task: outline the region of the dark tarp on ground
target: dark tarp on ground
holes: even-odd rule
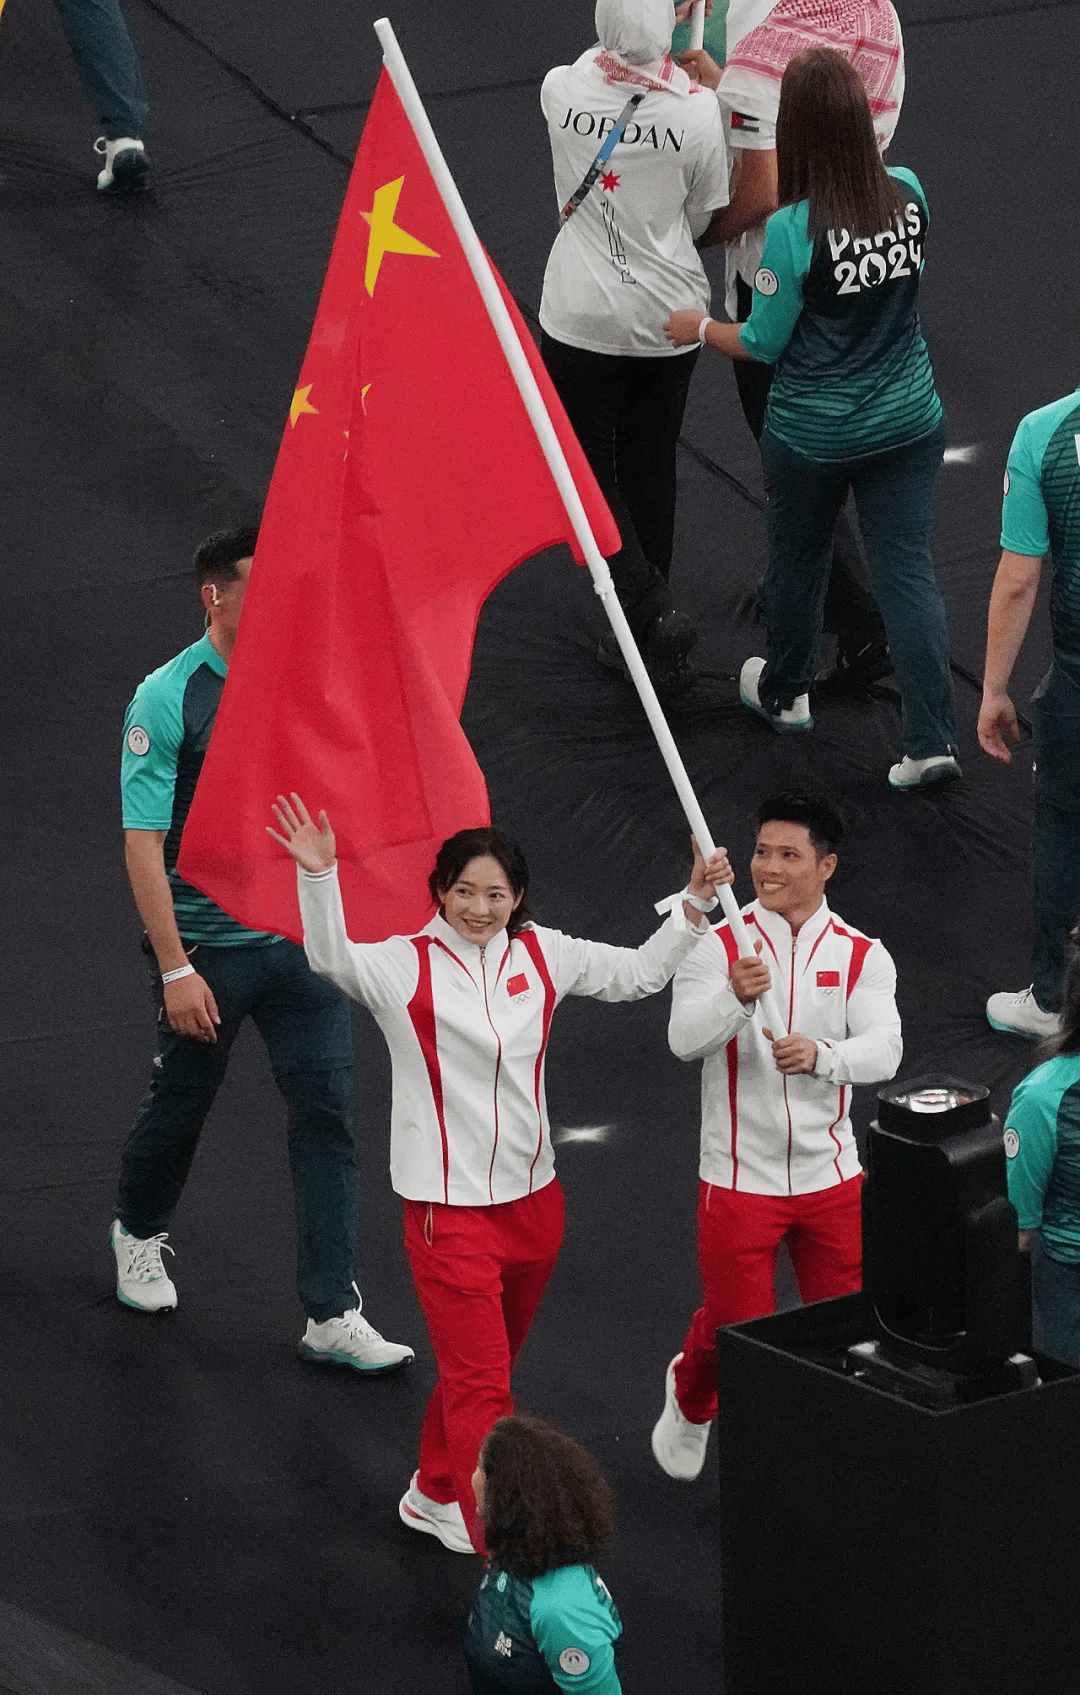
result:
[[[399,1211],[386,1179],[387,1066],[375,1026],[358,1017],[366,1298],[375,1323],[419,1348],[412,1374],[366,1385],[301,1366],[282,1110],[257,1041],[242,1039],[175,1223],[180,1312],[155,1323],[116,1306],[105,1244],[119,1145],[145,1080],[151,1033],[134,917],[120,864],[116,763],[120,717],[137,681],[199,633],[186,562],[199,535],[259,511],[378,62],[370,6],[275,0],[128,0],[154,101],[155,193],[141,202],[100,204],[91,190],[93,126],[46,0],[10,0],[0,23],[3,397],[0,484],[7,611],[2,641],[5,939],[0,1018],[5,1090],[2,1317],[5,1391],[0,1404],[0,1600],[206,1695],[333,1695],[395,1687],[441,1695],[464,1687],[454,1631],[475,1571],[396,1523],[433,1367],[399,1244]],[[1025,983],[1031,930],[1026,873],[1031,748],[1002,772],[975,749],[976,683],[958,674],[965,780],[941,796],[894,796],[883,781],[899,741],[888,701],[823,710],[812,738],[784,744],[737,707],[731,676],[761,637],[752,589],[763,563],[759,473],[725,362],[702,359],[688,411],[674,580],[702,627],[708,680],[674,715],[677,733],[714,830],[745,866],[755,798],[787,779],[829,781],[845,795],[853,827],[832,897],[841,914],[885,940],[898,961],[908,1075],[939,1064],[991,1084],[1000,1110],[1033,1051],[986,1028],[985,994]],[[548,1089],[556,1127],[612,1126],[609,1142],[567,1141],[559,1157],[571,1214],[565,1251],[517,1377],[518,1399],[581,1434],[607,1464],[622,1500],[622,1533],[605,1572],[625,1615],[627,1691],[716,1688],[719,1644],[715,1477],[684,1490],[657,1472],[647,1447],[664,1367],[696,1298],[693,1240],[698,1075],[666,1052],[662,998],[634,1007],[564,1006],[552,1045]],[[1077,312],[1076,4],[922,0],[904,6],[909,87],[892,157],[917,169],[932,203],[923,313],[955,444],[979,450],[945,471],[938,541],[958,666],[977,679],[998,533],[1002,463],[1016,421],[1080,377]],[[506,580],[483,614],[465,720],[489,780],[494,816],[525,841],[543,921],[617,941],[637,942],[686,869],[685,825],[635,706],[590,658],[601,616],[586,579],[563,555],[543,555]],[[590,42],[592,5],[561,0],[504,10],[421,1],[392,19],[478,229],[511,286],[534,315],[555,211],[537,91],[543,72]],[[1049,644],[1041,611],[1016,672],[1019,702],[1044,668]]]

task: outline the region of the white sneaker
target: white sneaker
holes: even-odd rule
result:
[[[917,760],[906,755],[901,761],[891,767],[888,774],[888,782],[893,787],[901,790],[925,788],[963,775],[957,760],[951,753]]]
[[[1032,985],[1022,992],[998,992],[990,996],[986,1004],[986,1015],[989,1023],[996,1030],[1036,1039],[1050,1039],[1060,1032],[1060,1014],[1040,1009],[1034,997]]]
[[[651,1444],[656,1461],[668,1476],[692,1482],[699,1476],[703,1468],[712,1422],[695,1423],[687,1419],[679,1409],[675,1394],[674,1369],[683,1356],[680,1352],[670,1363],[666,1372],[664,1409],[652,1433]]]
[[[175,1253],[167,1244],[167,1233],[163,1232],[148,1239],[137,1238],[127,1232],[117,1218],[111,1226],[110,1239],[117,1261],[117,1297],[120,1302],[135,1309],[152,1312],[177,1307],[177,1291],[164,1269],[160,1250]]]
[[[813,719],[810,712],[808,692],[796,696],[792,706],[773,713],[762,706],[759,694],[759,680],[767,662],[762,657],[751,657],[743,665],[740,675],[740,699],[743,705],[756,712],[779,734],[799,733],[813,729]]]
[[[299,1345],[300,1356],[313,1363],[345,1365],[369,1375],[386,1373],[404,1366],[414,1359],[414,1351],[411,1347],[386,1341],[362,1315],[362,1301],[355,1282],[353,1288],[357,1296],[356,1308],[318,1324],[309,1317],[304,1335]]]
[[[98,192],[115,194],[132,192],[147,187],[152,164],[141,139],[128,137],[109,140],[99,136],[94,143],[94,152],[106,161],[97,178]]]
[[[418,1471],[413,1474],[410,1485],[399,1503],[399,1515],[403,1523],[412,1529],[437,1537],[448,1550],[468,1554],[476,1553],[469,1536],[460,1506],[457,1501],[445,1504],[436,1502],[418,1490]]]

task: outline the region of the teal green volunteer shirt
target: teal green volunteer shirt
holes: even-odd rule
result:
[[[1016,1086],[1008,1112],[1004,1134],[1009,1197],[1016,1209],[1020,1230],[1039,1229],[1047,1253],[1055,1260],[1080,1264],[1080,1055],[1061,1055],[1039,1066]]]
[[[1054,662],[1075,685],[1080,686],[1080,389],[1025,416],[1017,428],[1008,457],[1003,499],[1001,547],[1022,556],[1039,557],[1051,553],[1053,568],[1050,607]]]
[[[139,686],[125,716],[121,772],[122,812],[124,829],[166,832],[164,855],[178,929],[185,942],[228,947],[267,945],[282,939],[278,936],[246,929],[180,876],[176,868],[182,834],[212,729],[228,667],[206,635],[148,676]]]
[[[756,360],[776,364],[765,419],[771,433],[797,452],[820,462],[836,462],[909,444],[935,431],[943,415],[918,317],[917,296],[930,213],[921,185],[912,172],[897,167],[888,173],[907,194],[896,224],[874,237],[854,239],[847,230],[832,230],[814,242],[808,237],[808,201],[780,208],[768,218],[762,263],[755,277],[752,313],[739,332],[742,345]]]
[[[592,1565],[563,1566],[528,1581],[514,1577],[492,1565],[485,1574],[470,1610],[463,1638],[465,1656],[477,1686],[502,1695],[545,1695],[553,1688],[588,1695],[620,1695],[621,1686],[616,1665],[616,1651],[623,1627],[610,1593]]]

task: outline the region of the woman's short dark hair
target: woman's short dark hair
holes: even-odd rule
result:
[[[606,1551],[616,1519],[613,1493],[595,1460],[577,1441],[540,1418],[517,1414],[498,1419],[482,1445],[479,1463],[483,1476],[482,1526],[490,1559],[513,1576],[528,1579],[563,1566],[592,1563]]]
[[[1067,936],[1066,956],[1062,987],[1059,1033],[1043,1045],[1040,1056],[1045,1059],[1080,1053],[1080,919]]]
[[[499,864],[506,876],[512,893],[522,898],[508,920],[506,928],[508,936],[516,935],[529,920],[527,905],[529,871],[523,850],[514,838],[492,826],[461,830],[442,843],[429,879],[429,889],[436,904],[441,906],[444,895],[461,876],[469,862],[478,857],[491,857]]]
[[[757,811],[757,823],[759,828],[767,822],[778,821],[806,826],[812,843],[819,855],[836,853],[845,832],[845,821],[838,808],[825,796],[814,792],[790,790],[777,793],[761,801]]]
[[[259,532],[257,524],[214,532],[203,539],[195,549],[193,563],[197,586],[200,590],[209,582],[221,587],[239,578],[238,561],[254,554]]]
[[[809,201],[808,234],[812,241],[824,236],[828,230],[847,230],[855,239],[875,236],[894,224],[904,205],[902,190],[886,171],[878,146],[866,91],[859,73],[843,54],[834,49],[817,48],[796,52],[789,61],[782,79],[776,133],[779,206]]]

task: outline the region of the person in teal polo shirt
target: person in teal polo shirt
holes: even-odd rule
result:
[[[1012,1097],[1004,1131],[1009,1197],[1017,1211],[1022,1246],[1031,1232],[1040,1235],[1033,1271],[1035,1305],[1042,1324],[1045,1351],[1068,1364],[1080,1367],[1080,929],[1070,932],[1069,959],[1062,998],[1061,1031],[1049,1048],[1050,1057],[1020,1082]]]
[[[686,310],[670,314],[665,331],[676,344],[698,339],[730,356],[776,364],[761,441],[770,560],[761,589],[767,636],[766,656],[747,659],[740,675],[740,698],[781,734],[811,730],[809,695],[823,620],[831,536],[849,489],[853,492],[868,557],[872,591],[881,611],[902,701],[904,758],[890,767],[887,781],[896,789],[922,788],[959,776],[946,609],[930,551],[946,427],[916,306],[929,218],[925,194],[911,171],[884,168],[865,89],[856,67],[833,48],[794,53],[783,75],[776,138],[780,208],[769,217],[749,321],[723,325]]]
[[[258,531],[248,528],[210,535],[195,552],[195,575],[208,624],[203,637],[142,681],[128,709],[124,727],[121,779],[126,866],[136,904],[147,931],[143,949],[151,956],[159,1025],[151,1079],[124,1146],[112,1240],[117,1263],[117,1296],[124,1305],[150,1312],[177,1306],[176,1288],[163,1265],[169,1223],[184,1186],[203,1124],[221,1082],[233,1041],[249,1015],[266,1043],[274,1079],[287,1104],[289,1152],[297,1220],[299,1293],[308,1321],[299,1352],[312,1363],[343,1364],[368,1374],[393,1370],[414,1358],[410,1347],[385,1341],[363,1316],[355,1276],[357,1169],[351,1121],[353,1083],[351,1007],[345,995],[310,971],[303,948],[280,936],[247,930],[180,876],[176,868],[182,835],[212,729],[237,631]]]
[[[509,1415],[495,1422],[482,1445],[473,1486],[488,1553],[487,1566],[464,1627],[463,1646],[474,1695],[621,1695],[617,1661],[622,1625],[615,1603],[592,1562],[605,1550],[614,1522],[613,1494],[592,1457],[573,1439],[542,1420],[525,1415]]]
[[[988,1020],[995,1029],[1035,1038],[1048,1038],[1057,1032],[1066,935],[1080,910],[1080,389],[1023,417],[1008,454],[1002,514],[1001,556],[990,597],[983,694],[977,730],[981,746],[992,758],[1007,764],[1020,737],[1016,711],[1008,693],[1011,673],[1032,617],[1044,555],[1052,556],[1050,607],[1053,659],[1033,698],[1035,808],[1032,865],[1036,934],[1030,988],[991,994],[986,1007]]]

